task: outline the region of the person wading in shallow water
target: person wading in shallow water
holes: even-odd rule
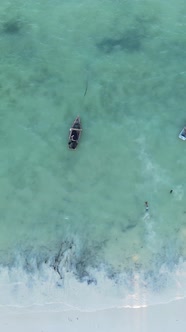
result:
[[[145,206],[147,213],[149,209],[148,203],[149,202],[145,201]]]

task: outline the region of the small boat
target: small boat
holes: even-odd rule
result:
[[[186,127],[184,127],[180,133],[179,136],[180,139],[185,140],[186,140]]]
[[[79,142],[79,141],[81,134],[82,131],[80,118],[79,115],[74,121],[71,128],[70,129],[68,145],[70,149],[76,149]]]

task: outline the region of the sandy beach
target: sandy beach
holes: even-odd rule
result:
[[[71,332],[80,331],[84,332],[89,331],[110,332],[114,331],[119,332],[152,332],[163,331],[165,330],[171,332],[184,332],[186,329],[186,300],[180,300],[169,303],[144,308],[128,309],[114,309],[92,312],[69,311],[63,312],[44,312],[21,314],[14,313],[8,314],[0,314],[0,329],[4,332],[21,332],[26,330],[28,332],[60,332],[58,331]]]

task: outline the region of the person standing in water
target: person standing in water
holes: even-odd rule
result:
[[[149,208],[148,203],[146,200],[145,203],[146,212],[148,212]]]

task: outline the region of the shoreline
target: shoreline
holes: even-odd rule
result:
[[[64,275],[63,280],[59,279],[58,274],[51,266],[45,264],[31,274],[21,268],[7,269],[1,271],[0,290],[1,295],[0,308],[0,314],[17,313],[36,313],[42,309],[43,312],[64,312],[68,310],[86,312],[110,310],[130,309],[150,307],[158,305],[165,305],[174,301],[186,298],[185,289],[185,279],[186,263],[180,261],[179,265],[172,271],[167,270],[165,265],[161,267],[157,276],[149,274],[148,280],[143,272],[129,275],[124,274],[118,275],[113,274],[112,279],[107,276],[105,271],[92,270],[88,270],[89,274],[94,282],[81,281],[72,273],[63,271]]]
[[[91,332],[95,331],[102,332],[106,331],[109,332],[115,331],[120,332],[144,332],[157,332],[161,327],[161,330],[166,329],[170,332],[182,332],[186,330],[186,318],[185,314],[186,310],[186,299],[177,300],[170,303],[151,306],[144,308],[135,308],[131,309],[127,308],[102,310],[91,312],[83,312],[76,310],[71,310],[63,312],[39,312],[19,314],[2,314],[0,311],[0,325],[2,332],[21,332],[25,331],[25,325],[27,332],[35,331],[36,332],[59,332],[62,328],[64,332],[87,331]]]

